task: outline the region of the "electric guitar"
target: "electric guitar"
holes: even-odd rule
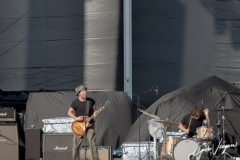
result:
[[[78,136],[83,136],[85,133],[86,129],[92,126],[93,125],[89,123],[94,117],[94,115],[89,116],[91,117],[85,116],[83,116],[83,121],[74,121],[71,126],[71,128],[74,134]],[[98,114],[106,108],[110,103],[110,102],[111,101],[107,100],[104,105],[105,106],[103,106],[95,112],[97,112],[97,114]]]

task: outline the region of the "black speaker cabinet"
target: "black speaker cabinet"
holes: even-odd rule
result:
[[[41,156],[42,158],[41,151],[42,151],[41,148],[41,142],[42,134],[41,129],[25,129],[25,160],[40,160]]]
[[[72,152],[73,138],[73,134],[43,134],[43,160],[70,160],[71,158]],[[99,158],[101,160],[112,160],[111,151],[111,147],[109,146],[98,146]],[[80,151],[80,160],[85,160],[85,153],[86,153],[86,158],[89,158],[87,159],[92,160],[92,157],[90,153],[90,150],[87,148],[86,152],[85,151],[85,147],[82,147]]]
[[[0,123],[0,159],[5,160],[18,160],[19,158],[19,147],[18,132],[17,123]]]
[[[112,155],[111,146],[98,146],[98,150],[99,158],[101,160],[112,160]],[[80,160],[86,160],[84,159],[91,160],[93,159],[91,153],[90,149],[88,148],[82,147],[80,153]]]
[[[73,138],[73,134],[43,134],[43,160],[69,160],[71,159],[72,151]]]

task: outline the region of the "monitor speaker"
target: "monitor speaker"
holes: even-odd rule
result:
[[[102,160],[112,160],[112,151],[111,146],[98,146],[99,159]]]
[[[112,160],[112,155],[111,146],[98,146],[98,148],[99,160]],[[91,153],[90,149],[88,148],[82,147],[80,151],[80,160],[91,160],[93,159]]]
[[[18,134],[18,130],[17,123],[0,123],[0,159],[7,160],[18,160],[19,158],[19,145]]]
[[[25,129],[25,160],[40,160],[41,156],[42,158],[41,151],[42,151],[41,148],[41,142],[42,134],[41,129]]]

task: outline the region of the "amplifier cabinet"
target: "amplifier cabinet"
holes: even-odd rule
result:
[[[69,134],[43,134],[43,160],[70,160],[72,155],[73,138],[73,134],[67,133]],[[112,160],[111,147],[112,146],[98,146],[99,159],[102,160]],[[80,152],[80,160],[85,160],[85,156],[86,158],[87,159],[92,160],[91,152],[88,146],[85,152],[85,147],[81,147]]]
[[[18,128],[16,123],[0,123],[0,159],[3,160],[18,160],[19,158],[19,147],[18,132]]]
[[[73,134],[68,133],[70,134],[43,134],[43,160],[70,160],[71,158],[72,153],[73,135]]]
[[[0,108],[0,122],[16,122],[16,110],[15,109],[5,108]]]

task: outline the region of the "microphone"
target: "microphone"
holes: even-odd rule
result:
[[[156,86],[155,93],[156,91],[156,95],[158,95],[158,86]]]

